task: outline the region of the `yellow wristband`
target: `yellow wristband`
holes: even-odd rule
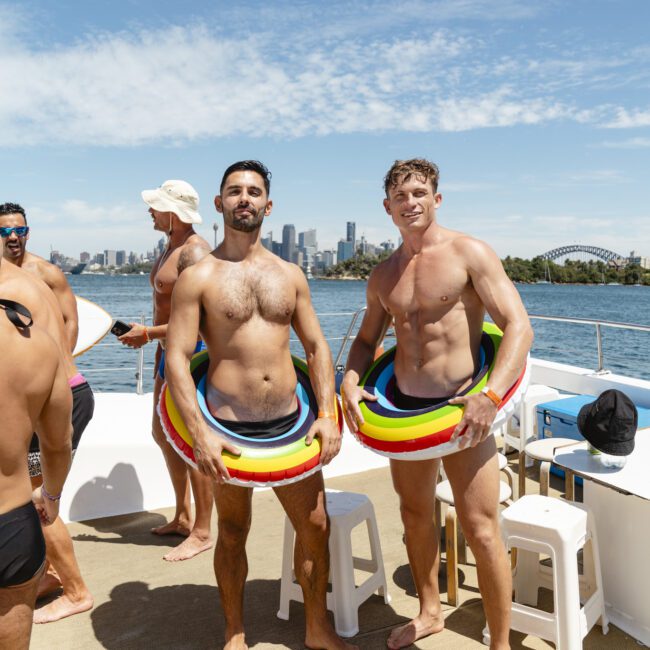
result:
[[[335,413],[331,412],[323,411],[319,410],[318,413],[318,419],[324,418],[329,419],[331,419],[335,421],[337,420],[336,415]]]
[[[502,402],[502,398],[500,397],[492,390],[486,385],[481,391],[481,395],[482,394],[489,398],[494,404],[498,408]]]

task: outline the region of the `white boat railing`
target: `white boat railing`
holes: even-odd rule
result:
[[[601,374],[611,372],[605,368],[605,358],[603,346],[603,329],[608,328],[632,331],[650,332],[650,325],[574,317],[559,316],[538,314],[529,314],[529,318],[533,321],[547,321],[559,323],[591,326],[595,327],[597,354],[597,373]],[[350,317],[350,321],[344,336],[325,337],[329,344],[340,340],[340,344],[333,364],[338,372],[343,370],[346,351],[350,342],[356,333],[355,329],[360,317],[366,310],[365,306],[353,312],[325,312],[317,314],[319,318],[326,317]],[[145,370],[153,370],[153,366],[145,366],[145,348],[138,349],[137,362],[135,368],[136,391],[139,395],[144,393],[143,381]],[[84,373],[115,371],[124,372],[126,368],[122,367],[84,368]],[[121,343],[116,340],[108,343],[98,343],[96,347],[122,347]],[[138,319],[123,318],[127,321],[138,321],[144,325],[151,320],[143,314]],[[385,337],[389,338],[394,337],[394,333],[391,329]],[[299,343],[298,339],[291,338],[291,343]]]

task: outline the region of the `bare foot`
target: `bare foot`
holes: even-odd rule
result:
[[[46,572],[41,579],[38,586],[37,596],[37,600],[44,597],[52,594],[62,588],[62,583],[56,574],[48,572]]]
[[[442,614],[435,616],[427,616],[421,615],[404,625],[393,629],[387,641],[387,647],[392,650],[396,650],[411,645],[417,640],[432,634],[442,631],[444,627],[444,620]]]
[[[171,562],[181,561],[190,559],[199,554],[212,548],[213,544],[213,539],[209,536],[198,535],[193,531],[185,540],[167,554],[163,556],[164,560]]]
[[[328,625],[327,627],[313,630],[308,630],[305,639],[305,647],[311,650],[358,650],[358,646],[352,645],[347,643],[337,635],[333,628]]]
[[[180,535],[187,538],[190,535],[191,529],[190,525],[173,519],[172,521],[158,527],[152,528],[151,531],[154,534],[163,536],[166,535]]]
[[[35,624],[40,624],[52,622],[89,610],[93,607],[94,602],[92,597],[89,593],[86,597],[76,601],[72,601],[67,595],[63,595],[46,605],[35,610],[33,620]]]
[[[245,632],[241,632],[231,635],[229,639],[227,634],[226,637],[226,643],[224,646],[224,650],[248,650],[248,647],[245,641]]]

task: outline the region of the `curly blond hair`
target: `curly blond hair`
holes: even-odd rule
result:
[[[437,165],[425,159],[412,159],[408,160],[396,160],[387,173],[384,179],[384,187],[387,198],[389,195],[389,190],[400,183],[408,181],[413,175],[425,181],[430,181],[435,194],[437,192],[439,177],[439,170]]]

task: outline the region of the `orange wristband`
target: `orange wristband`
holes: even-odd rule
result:
[[[494,404],[498,408],[502,402],[502,398],[500,397],[492,390],[486,385],[481,391],[481,395],[482,394],[489,398]]]
[[[336,415],[336,414],[332,412],[318,410],[318,419],[324,418],[329,419],[331,419],[335,421],[337,420]]]
[[[146,343],[149,343],[151,340],[147,327],[145,327],[144,330],[145,337],[146,341]]]

